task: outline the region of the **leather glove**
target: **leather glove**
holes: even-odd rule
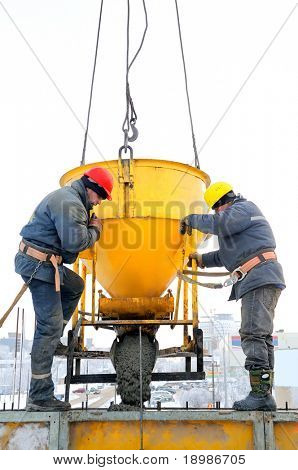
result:
[[[196,253],[191,253],[189,256],[189,260],[187,265],[188,267],[192,267],[192,261],[193,259],[197,261],[196,262],[197,266],[204,270],[205,266],[203,263],[202,258],[202,254]]]
[[[190,237],[192,234],[192,228],[190,224],[189,225],[189,221],[188,217],[186,217],[182,219],[181,218],[179,231],[181,235],[185,235],[186,232]]]

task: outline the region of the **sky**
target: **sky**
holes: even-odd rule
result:
[[[297,185],[298,67],[297,56],[298,8],[293,1],[224,1],[179,0],[180,16],[193,117],[201,167],[214,180],[230,181],[235,190],[257,204],[268,219],[276,237],[278,258],[283,266],[287,288],[282,294],[276,311],[275,328],[298,332],[296,286],[298,257],[295,242],[298,228],[297,215]],[[0,315],[7,309],[22,284],[21,278],[14,273],[14,258],[20,239],[19,233],[41,199],[49,192],[58,188],[61,175],[80,164],[87,112],[100,2],[93,0],[25,0],[0,0],[0,110],[2,181],[0,189],[2,222],[1,226]],[[174,0],[151,0],[147,2],[149,27],[143,49],[131,71],[130,79],[131,91],[138,116],[139,139],[134,143],[134,158],[159,158],[193,164],[193,155]],[[92,108],[86,157],[86,163],[115,159],[123,142],[122,127],[125,107],[126,0],[108,0],[104,4]],[[240,319],[240,302],[227,302],[229,292],[200,290],[200,314],[215,309],[217,313],[232,313]],[[145,25],[141,0],[131,0],[131,54],[137,49]],[[26,337],[32,337],[34,318],[30,294],[26,293],[19,305],[26,313]],[[15,311],[0,332],[0,337],[15,329]],[[216,242],[212,240],[201,251],[216,249]],[[110,345],[111,337],[106,332],[103,342]],[[169,340],[164,333],[160,337],[165,347]]]

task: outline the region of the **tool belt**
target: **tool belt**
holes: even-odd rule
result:
[[[224,282],[224,286],[233,285],[242,280],[252,269],[258,265],[267,261],[274,260],[276,261],[277,259],[276,253],[272,250],[267,250],[269,251],[264,251],[258,254],[234,270],[231,274],[229,278]]]
[[[28,245],[22,240],[20,243],[19,248],[20,251],[40,261],[45,262],[51,262],[55,270],[55,286],[56,292],[60,292],[60,277],[58,267],[62,262],[62,256],[56,255],[53,253],[46,253],[37,249],[34,248]]]

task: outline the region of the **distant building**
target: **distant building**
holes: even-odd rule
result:
[[[8,349],[8,353],[12,355],[15,351],[16,346],[17,344],[17,350],[18,354],[20,352],[21,344],[21,333],[18,334],[16,343],[16,333],[14,332],[9,332],[7,338],[1,338],[0,341],[0,348],[3,347],[7,347]],[[24,339],[23,343],[23,347],[25,352],[30,353],[31,351],[32,346],[32,342],[33,341]],[[0,356],[2,360],[5,357],[1,355]]]

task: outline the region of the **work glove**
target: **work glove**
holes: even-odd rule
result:
[[[89,227],[94,227],[98,229],[99,234],[101,234],[103,227],[101,219],[97,218],[95,214],[93,213],[91,218],[89,222]]]
[[[189,223],[189,219],[188,217],[184,217],[180,222],[180,226],[179,231],[181,235],[185,235],[186,232],[190,237],[192,234],[192,228],[190,224]]]
[[[205,267],[202,260],[202,254],[196,253],[191,253],[189,256],[189,260],[187,265],[188,267],[192,267],[192,261],[193,259],[196,260],[197,267],[201,267],[199,268],[204,269]]]

